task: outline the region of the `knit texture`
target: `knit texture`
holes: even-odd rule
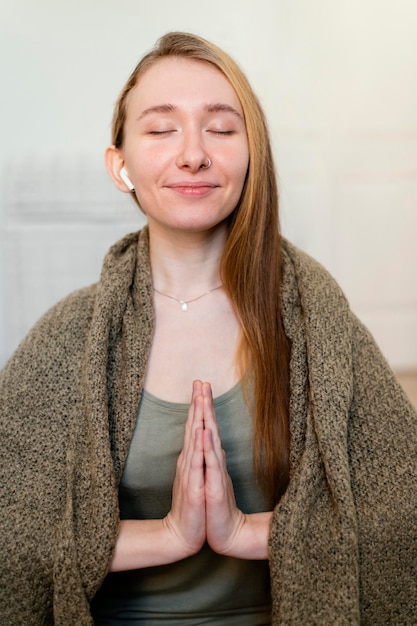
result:
[[[136,417],[153,331],[152,284],[146,227],[141,233],[129,235],[112,247],[105,260],[99,283],[66,297],[40,320],[19,347],[0,375],[0,500],[3,508],[0,518],[0,623],[4,626],[85,626],[93,624],[88,605],[105,577],[118,529],[118,486]],[[289,487],[274,511],[270,541],[274,625],[417,625],[417,416],[369,334],[351,312],[342,292],[323,268],[288,242],[284,242],[282,291],[284,327],[292,343],[290,419],[291,439],[291,473]]]

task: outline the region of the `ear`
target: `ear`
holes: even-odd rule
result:
[[[106,167],[113,181],[118,189],[123,192],[128,193],[134,192],[134,187],[127,174],[126,170],[122,171],[124,168],[124,158],[122,152],[114,146],[109,146],[105,152],[105,161]]]

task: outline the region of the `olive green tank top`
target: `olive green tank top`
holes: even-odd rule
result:
[[[93,604],[94,623],[98,626],[115,626],[139,624],[143,626],[193,626],[203,624],[222,626],[263,626],[271,624],[271,605],[268,561],[250,561],[217,555],[206,544],[199,553],[185,560],[162,566],[109,574]],[[164,517],[170,510],[172,489],[177,459],[182,447],[188,405],[163,401],[144,391],[140,403],[137,420],[121,482],[119,496],[122,519],[154,519]],[[228,392],[215,399],[214,403],[229,472],[234,486],[237,505],[244,513],[251,513],[269,510],[255,478],[252,453],[253,443],[252,420],[239,383]]]

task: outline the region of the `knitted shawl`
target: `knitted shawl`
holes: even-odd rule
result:
[[[9,361],[0,376],[0,559],[0,623],[4,626],[92,626],[89,604],[106,575],[118,529],[118,488],[137,413],[153,331],[152,285],[147,228],[137,234],[129,235],[112,247],[105,258],[100,282],[67,297],[42,317]],[[290,384],[291,472],[289,486],[274,511],[270,535],[270,561],[274,625],[417,625],[417,416],[368,332],[353,315],[340,289],[323,268],[288,242],[284,242],[283,258],[282,307],[285,330],[291,342]]]

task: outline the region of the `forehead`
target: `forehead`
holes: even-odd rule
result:
[[[155,62],[140,78],[130,94],[128,109],[133,104],[145,108],[156,105],[165,104],[172,104],[176,106],[196,107],[205,106],[212,102],[220,102],[233,106],[239,113],[243,114],[239,99],[231,84],[224,74],[213,65],[208,62],[179,57],[165,57]]]

